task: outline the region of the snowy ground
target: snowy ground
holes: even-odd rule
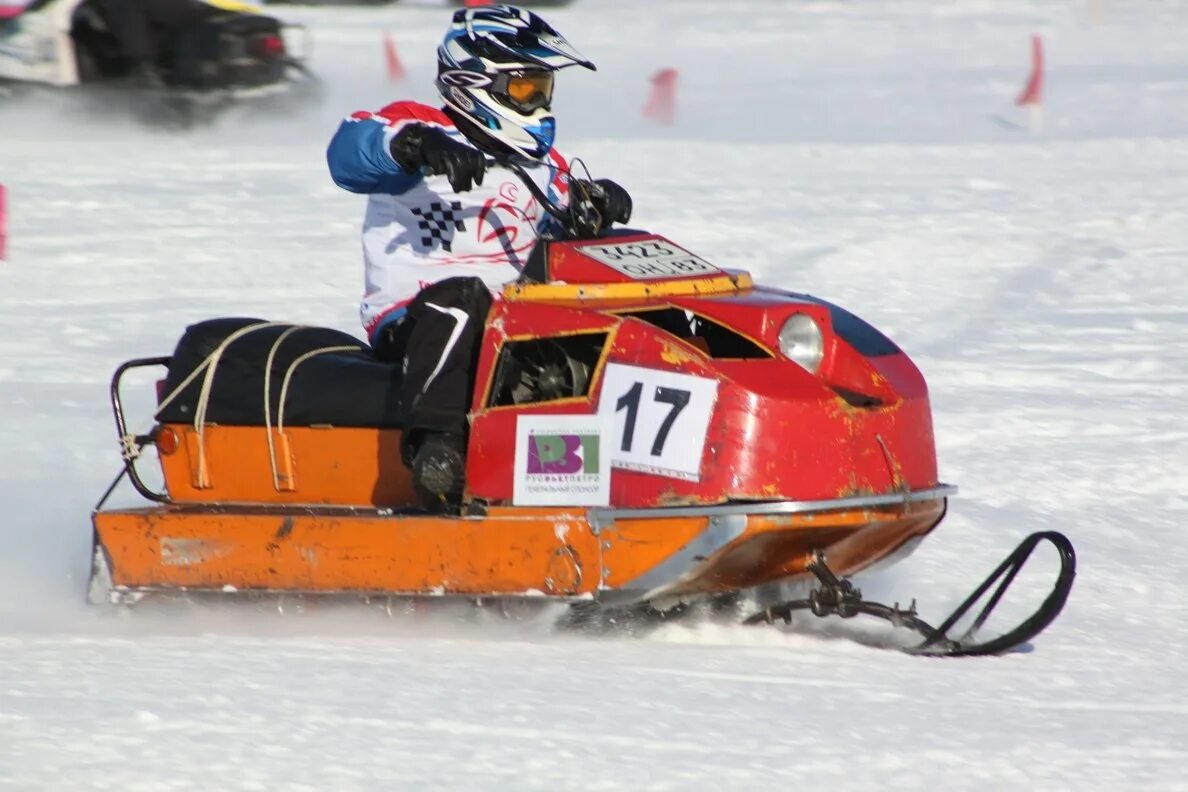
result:
[[[563,74],[558,102],[563,149],[631,189],[637,220],[711,259],[841,303],[883,328],[913,356],[931,382],[942,475],[963,488],[944,524],[910,559],[862,585],[869,592],[920,596],[925,615],[940,615],[1029,530],[1061,528],[1077,543],[1081,571],[1065,614],[1024,653],[988,660],[926,661],[813,637],[716,626],[665,629],[645,640],[594,640],[550,635],[541,625],[393,620],[371,611],[276,615],[240,609],[181,608],[119,614],[83,607],[92,505],[119,466],[105,390],[112,368],[127,358],[168,353],[186,323],[216,315],[254,315],[355,329],[361,201],[330,184],[321,153],[341,114],[403,96],[429,100],[433,45],[445,23],[440,9],[276,9],[311,26],[326,98],[294,113],[229,115],[209,129],[157,132],[54,102],[0,104],[0,180],[11,194],[10,260],[0,266],[0,789],[756,789],[808,784],[844,789],[1188,789],[1188,694],[1184,685],[1188,486],[1188,2],[1104,0],[1097,25],[1090,0],[832,3],[581,0],[549,18],[601,67],[597,74]],[[1050,66],[1046,131],[1032,135],[1012,101],[1025,78],[1030,33],[1044,34]],[[680,119],[669,129],[639,119],[650,73],[666,65],[681,69]],[[394,32],[410,82],[386,85],[379,39]]]

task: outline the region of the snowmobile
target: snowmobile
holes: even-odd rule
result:
[[[574,0],[517,0],[513,5],[529,8],[536,7],[559,7],[571,5]],[[455,6],[462,6],[472,4],[465,0],[449,0],[449,4]]]
[[[718,267],[659,234],[623,229],[603,232],[595,208],[574,190],[567,208],[552,204],[516,162],[504,161],[564,230],[538,241],[519,280],[508,285],[489,313],[479,350],[471,408],[463,505],[459,514],[433,514],[420,508],[401,454],[400,366],[377,361],[367,344],[336,330],[246,318],[217,318],[189,326],[170,356],[129,360],[115,370],[110,393],[124,465],[94,510],[91,602],[134,602],[148,595],[347,596],[375,599],[444,597],[569,603],[572,625],[677,619],[694,604],[738,602],[739,596],[795,581],[817,582],[809,597],[778,602],[739,618],[750,624],[788,622],[800,610],[823,616],[871,615],[918,633],[923,643],[902,648],[921,654],[972,655],[1008,651],[1035,636],[1059,614],[1074,582],[1075,557],[1069,540],[1055,532],[1033,534],[937,629],[914,610],[867,601],[847,577],[905,556],[940,523],[957,488],[939,481],[928,391],[919,369],[895,343],[860,317],[823,299],[757,284],[747,272]],[[1036,611],[1011,630],[984,640],[977,633],[1038,545],[1053,544],[1061,562],[1052,590]],[[129,432],[120,383],[129,370],[161,368],[151,429]],[[106,509],[109,496],[125,476],[151,505]],[[164,489],[150,487],[138,466],[150,447],[159,459]],[[975,623],[958,638],[950,634],[968,613]]]
[[[161,54],[151,81],[136,72],[136,64],[125,55],[102,14],[91,0],[34,0],[19,13],[0,19],[0,86],[9,86],[8,94],[46,89],[73,92],[106,107],[127,107],[146,121],[187,124],[213,117],[220,110],[245,101],[275,101],[278,97],[309,94],[316,89],[317,82],[304,63],[311,43],[304,27],[282,23],[254,6],[234,0],[190,0],[193,23],[168,31],[159,31]]]

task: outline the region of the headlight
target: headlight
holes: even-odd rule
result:
[[[781,351],[786,357],[812,373],[816,373],[821,365],[824,353],[824,336],[816,321],[806,314],[796,313],[786,320],[779,333],[779,343]]]

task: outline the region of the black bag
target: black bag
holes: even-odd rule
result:
[[[189,327],[178,343],[170,362],[160,397],[167,398],[217,349],[224,347],[214,373],[204,421],[224,425],[263,426],[265,421],[265,373],[271,355],[271,370],[268,374],[268,400],[270,420],[274,427],[282,417],[286,426],[330,425],[344,427],[400,428],[399,396],[402,367],[378,361],[366,344],[343,332],[327,328],[302,327],[282,337],[293,325],[264,326],[262,319],[222,318],[204,321]],[[162,408],[158,419],[164,423],[193,423],[206,370],[196,376]],[[234,334],[256,324],[262,326],[244,334],[224,346],[224,342]],[[287,377],[288,384],[283,405],[279,397]]]

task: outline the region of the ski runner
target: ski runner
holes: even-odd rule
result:
[[[555,71],[573,65],[596,68],[538,15],[512,6],[491,6],[457,11],[438,51],[437,88],[445,104],[441,109],[409,101],[394,102],[377,112],[356,112],[343,121],[328,148],[327,157],[332,178],[343,189],[368,195],[362,235],[365,270],[361,320],[378,358],[404,365],[401,401],[404,422],[401,452],[420,500],[433,511],[456,511],[463,493],[467,420],[480,339],[494,290],[517,277],[539,235],[553,222],[528,190],[509,171],[488,172],[487,157],[515,156],[550,199],[565,206],[569,188],[579,181],[606,223],[629,221],[632,203],[627,191],[610,180],[585,181],[571,178],[566,160],[553,146],[556,119],[550,114]]]

